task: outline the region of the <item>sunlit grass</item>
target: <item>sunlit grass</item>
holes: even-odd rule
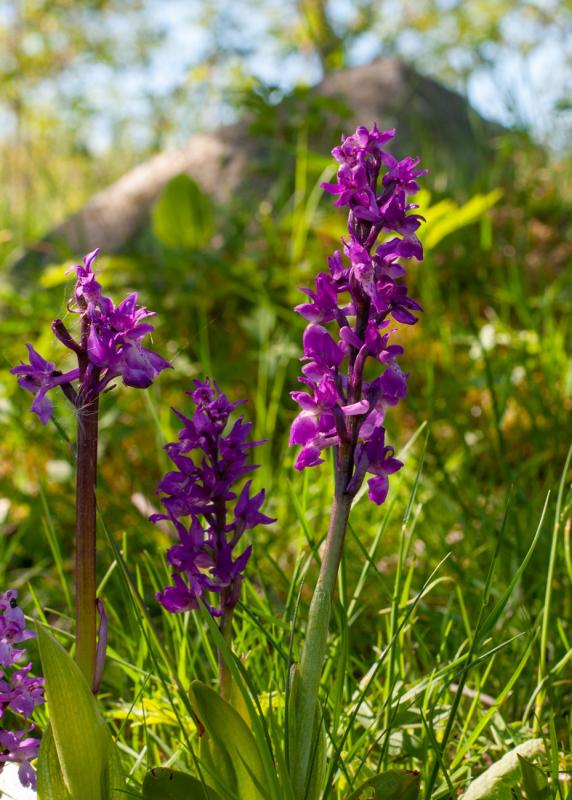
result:
[[[427,312],[408,337],[406,369],[412,375],[405,409],[388,418],[389,434],[407,464],[382,511],[356,502],[341,570],[322,691],[331,794],[339,800],[365,779],[393,766],[421,771],[425,800],[451,797],[497,758],[535,735],[546,740],[545,764],[556,798],[568,796],[557,775],[569,771],[572,734],[569,710],[572,693],[570,623],[572,617],[569,462],[572,400],[572,280],[569,257],[554,271],[548,241],[556,252],[559,238],[535,240],[533,219],[558,232],[566,205],[541,204],[532,182],[513,199],[505,192],[495,208],[441,240],[414,276],[414,290]],[[322,163],[313,170],[299,143],[294,200],[274,208],[272,194],[246,236],[239,213],[224,242],[204,252],[178,253],[138,244],[128,258],[108,260],[110,279],[140,290],[144,301],[160,312],[156,338],[166,342],[177,368],[144,397],[108,396],[103,399],[100,486],[100,586],[110,623],[110,643],[101,702],[122,751],[135,797],[147,770],[159,763],[197,772],[200,742],[188,695],[191,680],[216,681],[216,635],[202,615],[166,615],[154,598],[169,579],[164,554],[170,539],[141,512],[141,497],[156,503],[152,493],[166,462],[160,446],[175,435],[169,404],[184,408],[183,390],[208,368],[231,398],[246,394],[257,437],[267,438],[256,483],[268,489],[268,512],[279,521],[256,536],[248,579],[236,617],[233,667],[244,692],[245,710],[280,777],[289,758],[283,732],[290,667],[298,658],[332,493],[332,464],[303,476],[294,472],[285,432],[294,410],[286,392],[294,388],[301,324],[288,309],[307,275],[321,268],[334,240],[327,208],[314,204]],[[6,264],[2,272],[0,419],[0,574],[3,585],[28,590],[27,610],[50,625],[64,644],[71,645],[73,418],[63,403],[57,410],[58,427],[41,428],[7,371],[23,355],[25,340],[46,342],[44,331],[63,296],[62,288],[18,287]],[[531,251],[547,268],[546,273],[531,270]]]

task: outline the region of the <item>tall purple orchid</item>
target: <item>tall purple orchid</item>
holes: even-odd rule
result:
[[[80,331],[78,340],[74,338],[60,318],[53,321],[52,330],[57,339],[76,356],[77,366],[66,372],[58,370],[55,364],[47,361],[28,344],[30,362],[15,367],[10,371],[18,377],[19,386],[35,395],[31,408],[45,425],[53,415],[54,405],[48,394],[59,387],[75,409],[77,417],[76,484],[76,659],[90,685],[96,687],[96,675],[101,671],[97,662],[96,633],[97,615],[96,592],[96,492],[99,398],[103,392],[112,389],[116,380],[121,379],[126,386],[146,389],[161,371],[171,366],[163,357],[143,347],[142,340],[154,330],[147,320],[155,313],[137,305],[137,294],[133,293],[116,306],[110,298],[105,296],[93,270],[94,261],[99,253],[98,249],[85,256],[82,264],[70,268],[76,275],[76,284],[68,306],[69,311],[79,316]],[[102,614],[102,630],[106,619]]]
[[[384,503],[388,489],[388,476],[402,466],[386,443],[383,422],[386,411],[406,394],[407,378],[397,362],[404,348],[390,342],[395,331],[391,322],[413,325],[421,305],[408,296],[408,289],[401,281],[406,271],[398,259],[423,258],[422,246],[414,233],[423,221],[407,198],[418,190],[417,178],[428,171],[417,169],[418,161],[411,158],[398,161],[382,148],[394,135],[396,131],[378,131],[375,125],[371,131],[361,127],[332,152],[340,164],[337,184],[323,184],[324,190],[339,196],[334,205],[349,207],[348,238],[342,240],[346,262],[337,250],[329,260],[329,273],[318,274],[315,290],[304,289],[310,300],[294,309],[310,322],[303,336],[304,355],[301,380],[311,391],[293,392],[292,396],[302,409],[292,424],[290,444],[303,446],[294,466],[300,470],[322,463],[321,451],[329,447],[336,447],[338,467],[344,466],[342,480],[344,493],[355,496],[367,472],[375,476],[368,481],[370,498],[377,504]],[[363,374],[369,360],[378,364],[377,376],[365,382]],[[398,234],[378,245],[378,239],[381,233]],[[382,177],[380,194],[377,187],[382,166],[390,168]],[[337,338],[324,326],[335,322]]]
[[[417,168],[420,160],[407,157],[400,162],[384,149],[396,131],[379,131],[375,125],[371,130],[361,126],[331,152],[339,164],[336,183],[322,185],[326,192],[337,196],[335,206],[348,208],[348,237],[342,239],[343,253],[338,250],[328,259],[329,271],[318,274],[315,289],[303,289],[310,299],[294,309],[309,322],[303,337],[304,354],[301,381],[308,390],[291,393],[301,410],[292,424],[290,443],[302,447],[294,466],[300,470],[321,464],[324,449],[335,448],[335,495],[319,578],[313,597],[301,663],[294,768],[297,795],[302,796],[308,777],[313,737],[307,732],[315,728],[318,689],[326,645],[331,603],[351,505],[367,474],[369,498],[378,505],[386,501],[390,476],[403,466],[387,443],[384,422],[386,412],[406,395],[407,377],[397,362],[404,348],[391,342],[396,331],[395,324],[413,325],[422,307],[408,295],[402,259],[423,259],[423,249],[415,233],[423,220],[408,197],[419,190],[417,179],[428,172]]]
[[[41,739],[29,736],[36,727],[29,720],[35,708],[44,703],[44,678],[31,676],[32,663],[20,666],[27,653],[17,645],[36,636],[34,632],[26,628],[24,614],[17,604],[17,590],[8,590],[0,595],[0,774],[6,763],[19,763],[18,773],[21,784],[36,789],[36,773],[30,762],[37,757]],[[4,728],[4,718],[7,711],[25,720],[29,727],[13,730]]]
[[[244,533],[259,525],[265,525],[275,521],[260,511],[265,497],[264,489],[251,495],[251,479],[245,482],[240,492],[235,491],[236,484],[259,467],[248,463],[249,450],[263,443],[249,440],[252,425],[241,416],[230,426],[231,413],[245,401],[232,402],[208,379],[204,382],[195,380],[195,390],[188,392],[196,408],[191,419],[174,410],[183,424],[176,442],[166,444],[166,452],[176,468],[165,475],[157,487],[165,511],[151,516],[153,522],[167,521],[172,524],[180,541],[168,550],[167,560],[172,570],[173,584],[158,593],[157,598],[166,610],[173,613],[197,609],[202,601],[213,616],[220,619],[220,629],[226,641],[230,643],[233,611],[239,599],[243,575],[252,551],[251,544],[237,554],[237,550]],[[222,693],[227,694],[230,678],[223,656],[219,652],[219,663]]]

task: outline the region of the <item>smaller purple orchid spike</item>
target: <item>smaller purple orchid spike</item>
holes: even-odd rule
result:
[[[76,265],[70,269],[76,272],[77,278],[73,296],[68,305],[69,310],[80,314],[82,321],[81,342],[76,342],[60,319],[52,323],[53,333],[65,346],[77,355],[78,368],[64,373],[57,370],[55,364],[47,361],[28,344],[30,364],[22,363],[10,371],[18,377],[19,386],[35,395],[31,410],[37,414],[42,424],[46,424],[53,414],[54,406],[47,394],[59,385],[73,405],[97,397],[117,378],[121,378],[124,384],[136,388],[147,388],[161,371],[172,366],[164,358],[142,346],[142,340],[153,331],[153,325],[142,321],[155,314],[137,305],[137,293],[131,294],[117,306],[105,296],[93,270],[94,261],[99,253],[98,249],[84,257],[82,265]],[[79,394],[72,384],[80,380]]]
[[[36,790],[37,786],[36,772],[30,762],[39,756],[40,739],[26,736],[33,731],[34,727],[25,730],[11,731],[0,729],[0,773],[6,763],[19,763],[18,775],[22,786]]]
[[[176,469],[167,473],[159,483],[157,491],[163,495],[161,501],[166,513],[152,515],[151,521],[169,520],[179,536],[179,543],[168,550],[167,559],[172,569],[173,583],[157,595],[159,602],[169,611],[174,613],[198,608],[201,601],[205,604],[213,616],[221,617],[232,610],[238,601],[243,575],[252,550],[249,545],[237,556],[235,552],[244,533],[259,525],[265,525],[275,521],[260,511],[265,497],[264,490],[251,495],[251,480],[246,481],[238,497],[233,487],[258,466],[247,463],[249,450],[263,443],[249,440],[252,425],[241,416],[229,427],[230,414],[242,403],[229,401],[216,385],[208,379],[204,382],[195,381],[195,389],[189,393],[196,408],[191,419],[175,411],[183,425],[176,442],[166,445],[167,452]],[[219,596],[218,602],[213,601],[212,595]]]
[[[36,637],[35,632],[26,628],[24,614],[17,604],[17,598],[18,594],[16,590],[10,590],[0,595],[0,637],[0,667],[4,668],[12,666],[23,657],[23,651],[13,646]]]
[[[36,707],[44,703],[44,679],[30,675],[32,664],[17,666],[25,658],[26,652],[15,645],[37,636],[34,632],[26,628],[23,612],[17,605],[17,591],[9,590],[0,596],[0,721],[7,711],[28,721]],[[33,724],[26,729],[14,730],[0,729],[0,773],[7,762],[19,763],[19,777],[23,786],[36,789],[36,773],[30,762],[38,756],[40,739],[26,736],[35,729]]]

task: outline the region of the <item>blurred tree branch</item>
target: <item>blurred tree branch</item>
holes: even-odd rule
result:
[[[342,38],[336,34],[328,15],[327,0],[298,0],[298,6],[307,40],[316,51],[319,57],[324,72],[342,67],[344,63],[344,43]]]

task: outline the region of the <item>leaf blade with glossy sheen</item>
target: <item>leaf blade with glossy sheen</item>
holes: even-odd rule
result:
[[[264,768],[256,742],[250,730],[239,713],[206,684],[194,680],[190,693],[194,709],[209,737],[209,756],[213,765],[219,764],[227,773],[232,766],[232,773],[228,777],[235,784],[229,787],[243,800],[265,800],[264,788],[266,784]]]
[[[347,800],[418,800],[420,788],[420,773],[391,770],[368,780],[351,795]]]
[[[40,749],[37,765],[37,773],[38,795],[39,800],[70,800],[70,795],[66,787],[59,762],[58,754],[56,748],[51,728],[49,725],[43,734]]]
[[[42,626],[38,626],[38,641],[43,672],[46,682],[46,691],[52,735],[64,785],[69,794],[70,800],[113,800],[120,797],[121,773],[111,736],[97,706],[96,701],[84,677],[76,663],[61,645]],[[50,774],[54,776],[52,744],[45,752],[50,760]],[[47,793],[44,800],[51,800],[51,796]]]
[[[211,788],[206,786],[198,779],[188,774],[167,768],[154,768],[146,775],[143,785],[143,800],[221,800],[221,796]]]

